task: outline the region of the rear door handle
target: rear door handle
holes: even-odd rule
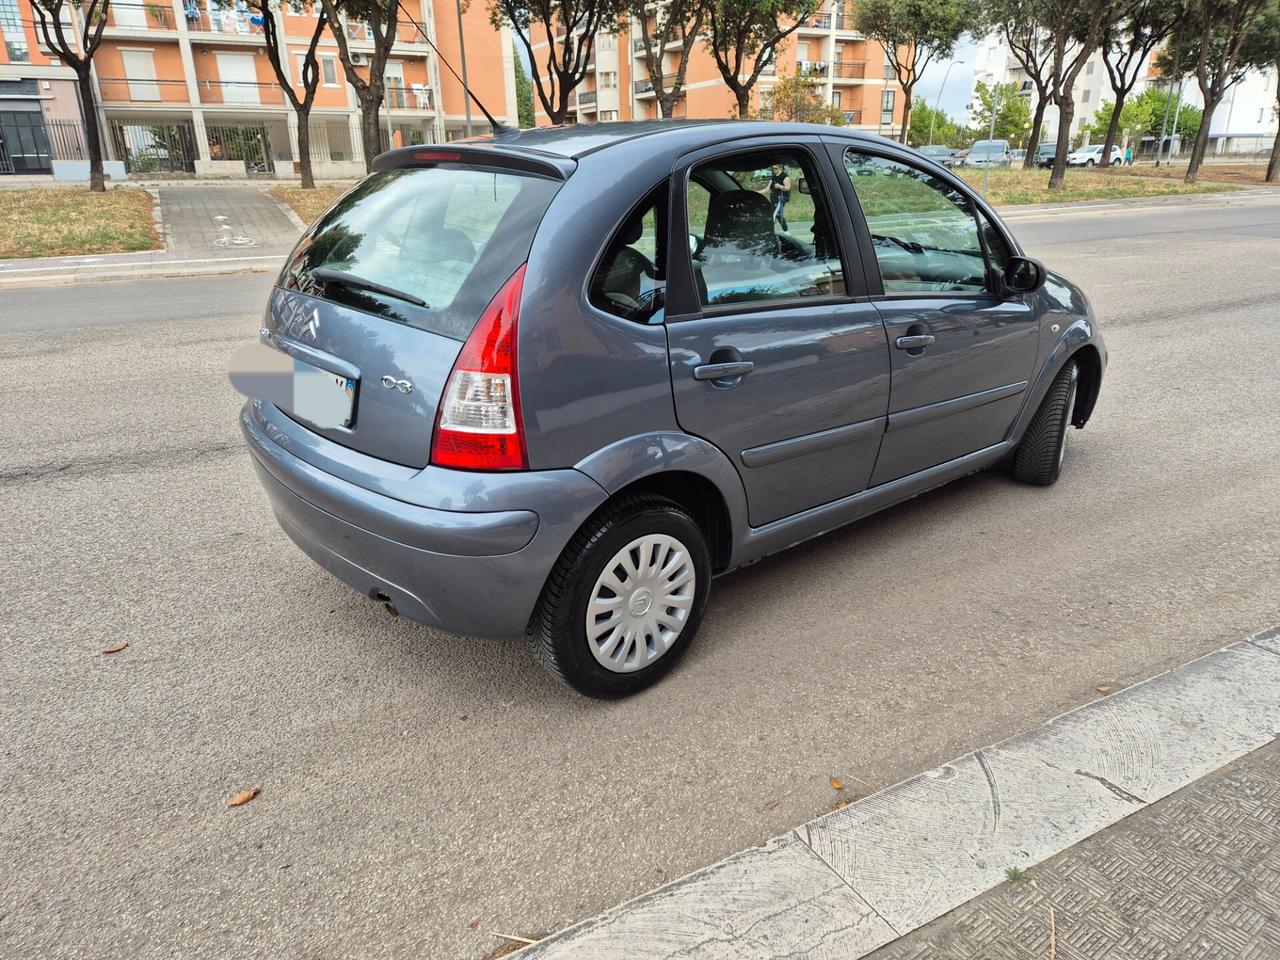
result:
[[[927,334],[921,334],[917,335],[910,335],[898,337],[895,342],[897,348],[908,350],[924,348],[935,343],[937,337]]]
[[[751,372],[754,367],[753,362],[747,361],[730,362],[703,364],[695,367],[692,374],[696,380],[722,380],[737,379]]]

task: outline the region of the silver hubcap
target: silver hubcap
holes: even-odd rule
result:
[[[696,575],[688,550],[676,539],[663,533],[638,537],[615,555],[594,584],[587,607],[585,625],[588,644],[595,659],[608,670],[621,673],[632,672],[648,666],[666,653],[676,642],[689,617],[696,591]]]

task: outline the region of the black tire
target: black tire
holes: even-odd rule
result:
[[[693,519],[674,501],[652,494],[637,494],[606,504],[584,524],[565,548],[548,579],[532,622],[533,657],[554,678],[591,698],[608,699],[630,695],[660,680],[678,661],[697,634],[706,605],[711,579],[710,558],[703,533]],[[601,665],[590,648],[585,621],[592,590],[609,562],[637,537],[660,533],[674,538],[687,550],[695,577],[693,601],[683,626],[673,644],[649,665],[630,672],[614,672]]]
[[[1013,477],[1022,482],[1044,486],[1052,485],[1059,477],[1065,453],[1066,440],[1078,385],[1079,373],[1075,362],[1069,360],[1054,380],[1031,421],[1021,441],[1006,461]]]

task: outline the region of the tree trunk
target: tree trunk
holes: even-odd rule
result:
[[[1059,123],[1054,164],[1048,186],[1049,190],[1062,190],[1065,186],[1065,177],[1070,140],[1070,130],[1074,115],[1074,101],[1070,90],[1065,90],[1059,102]]]
[[[1108,168],[1110,164],[1111,152],[1116,140],[1121,113],[1125,99],[1125,93],[1118,92],[1104,142],[1103,155],[1099,163],[1100,168]]]
[[[749,119],[750,111],[750,88],[746,87],[739,87],[734,89],[738,112],[739,119]]]
[[[1280,131],[1278,131],[1271,153],[1269,162],[1265,178],[1267,182],[1275,182],[1280,181]]]
[[[1215,99],[1211,101],[1206,97],[1200,127],[1196,137],[1186,176],[1183,181],[1189,184],[1195,183],[1197,178],[1199,169],[1205,157],[1213,114],[1221,99],[1221,94]]]
[[[674,111],[677,98],[668,95],[664,95],[657,100],[660,118],[666,119],[671,117]]]
[[[105,192],[102,145],[92,81],[87,62],[84,71],[77,76],[83,125],[86,137],[86,147],[90,168],[90,191]]]
[[[312,161],[309,146],[309,125],[310,105],[296,111],[297,115],[298,129],[297,138],[299,158],[299,168],[301,179],[301,188],[306,189],[314,189],[315,183],[312,168]]]
[[[382,98],[371,92],[366,96],[361,97],[361,123],[362,145],[365,156],[366,170],[372,172],[373,162],[377,155],[382,152],[380,133],[379,110]]]
[[[912,91],[914,87],[914,83],[909,85],[903,85],[904,102],[900,141],[902,144],[906,145],[908,141],[909,128],[912,109]]]
[[[1032,169],[1036,166],[1035,157],[1039,144],[1042,131],[1043,120],[1048,101],[1042,93],[1038,97],[1030,134],[1023,163],[1023,169]]]

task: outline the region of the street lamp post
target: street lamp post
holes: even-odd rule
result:
[[[456,7],[460,49],[460,56],[462,75],[462,82],[464,89],[465,123],[466,136],[470,138],[473,134],[471,102],[471,96],[469,91],[467,62],[461,0],[456,0]]]
[[[997,81],[994,85],[990,129],[988,141],[994,140],[994,134],[999,106],[1000,90],[1001,85]],[[987,159],[984,164],[983,191],[984,197],[989,191],[990,155],[990,147],[988,147]]]
[[[958,63],[963,65],[964,61],[952,61],[945,72],[942,83],[935,99],[935,106],[930,118],[929,146],[933,144],[934,124],[939,108],[941,97],[951,69]]]

